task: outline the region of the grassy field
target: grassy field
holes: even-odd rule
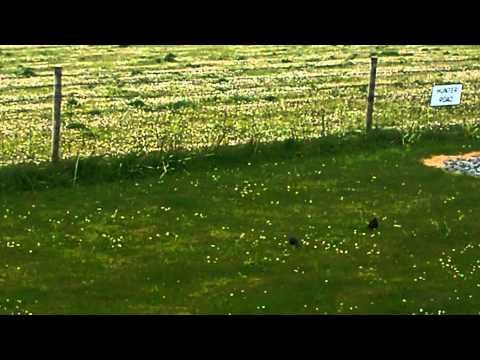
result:
[[[480,51],[478,46],[168,46],[55,46],[51,47],[0,47],[0,165],[48,160],[49,153],[52,99],[53,65],[63,65],[63,129],[62,152],[65,157],[100,155],[115,155],[141,151],[215,148],[219,145],[283,140],[289,138],[305,139],[363,129],[371,53],[379,56],[374,126],[398,128],[407,133],[414,132],[419,128],[448,123],[458,123],[476,127]],[[464,89],[461,107],[439,111],[428,107],[432,84],[451,82],[464,83]]]
[[[226,46],[128,47],[110,46],[0,47],[0,314],[476,314],[480,313],[479,278],[480,254],[478,220],[479,180],[423,166],[419,159],[435,154],[456,154],[480,149],[476,112],[479,47],[469,46]],[[65,97],[62,152],[66,160],[54,166],[44,162],[49,153],[52,65],[63,64]],[[463,82],[462,106],[436,110],[427,107],[432,83]],[[366,136],[363,131],[370,54],[379,55],[377,98],[373,123],[381,128]],[[381,220],[379,230],[369,230],[366,223],[375,215]],[[291,247],[286,240],[289,233],[301,239],[301,248]]]

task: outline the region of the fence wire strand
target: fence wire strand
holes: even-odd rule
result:
[[[50,100],[54,97],[50,95],[49,96],[33,98],[19,99],[12,99],[8,100],[0,101],[0,105],[15,103],[29,103],[34,104],[43,103],[47,100]]]
[[[107,86],[113,86],[163,84],[173,81],[184,82],[201,81],[209,78],[171,79],[167,76],[183,72],[177,69],[171,71],[148,71],[141,74],[142,78],[120,78],[99,76],[103,81],[94,81],[64,82],[61,86],[65,88]],[[340,96],[347,97],[347,100],[364,100],[367,96],[368,82],[366,78],[364,82],[351,84],[339,84],[332,82],[324,82],[305,85],[311,87],[309,93],[331,92],[333,96]],[[343,72],[323,73],[303,76],[296,74],[292,76],[277,77],[269,75],[255,76],[232,76],[226,77],[227,81],[264,80],[271,82],[280,81],[311,80],[323,78],[348,78],[368,76],[369,71],[361,71],[353,72],[345,71]],[[427,73],[436,74],[451,72],[471,71],[480,70],[479,66],[445,67],[433,69],[395,69],[390,71],[386,70],[377,72],[377,79],[382,77],[393,80],[397,77]],[[97,94],[87,95],[71,92],[67,92],[62,95],[63,98],[90,99],[100,99],[113,101],[138,98],[143,99],[158,99],[167,97],[164,93],[152,95],[142,94],[128,94],[106,95]],[[0,94],[0,105],[19,104],[40,104],[53,100],[53,95],[38,97],[13,99],[9,98],[3,100]],[[384,94],[380,92],[376,94],[376,99],[380,101],[387,99],[402,99],[406,98],[410,100],[427,99],[431,93],[420,95],[410,93],[403,95]],[[1,87],[0,91],[51,88],[54,84],[40,84],[27,86],[20,85],[6,86]],[[376,84],[378,89],[391,87],[406,88],[411,88],[411,84],[400,80],[387,82],[382,80]],[[22,113],[38,110],[28,109],[0,109],[1,113]],[[414,63],[409,63],[408,68],[412,67],[419,63],[430,64],[445,62],[433,60],[419,60]],[[349,89],[360,89],[364,94],[360,96],[344,93]],[[294,98],[284,98],[283,101],[291,103],[298,102],[308,103],[308,101]],[[324,64],[313,68],[332,68],[342,66],[338,64]],[[387,61],[382,65],[404,65],[403,62]],[[466,62],[476,58],[468,58],[466,59],[452,59],[448,62]],[[145,78],[150,75],[164,75],[168,78],[152,79]],[[1,76],[0,79],[25,79],[24,77],[10,76]],[[36,74],[31,77],[53,77],[53,74]],[[80,77],[81,73],[67,74],[62,77]],[[431,82],[415,82],[417,86],[427,85]],[[246,89],[262,87],[262,83]],[[95,76],[95,73],[82,73],[88,76]],[[361,66],[368,64],[356,63],[352,65]],[[472,85],[479,82],[467,82]],[[285,67],[284,71],[289,71],[288,67]],[[210,104],[206,103],[202,105],[208,106]],[[260,96],[257,100],[262,100]],[[322,99],[314,99],[318,101]]]

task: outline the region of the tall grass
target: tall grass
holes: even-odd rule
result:
[[[56,187],[66,187],[78,184],[89,184],[118,181],[125,179],[137,179],[149,176],[164,176],[180,171],[207,168],[213,165],[235,166],[254,159],[258,162],[279,160],[294,157],[311,157],[328,153],[342,153],[350,151],[374,151],[380,148],[411,146],[420,141],[447,141],[451,139],[460,139],[468,144],[477,140],[478,131],[467,131],[461,125],[439,128],[411,129],[374,129],[368,134],[353,131],[343,134],[331,134],[318,139],[300,140],[293,137],[284,141],[265,143],[253,142],[234,146],[220,145],[214,149],[190,151],[145,152],[140,151],[117,157],[99,156],[80,158],[80,154],[76,158],[63,160],[56,164],[44,163],[39,165],[29,164],[12,165],[0,168],[0,191],[23,191],[38,190]]]

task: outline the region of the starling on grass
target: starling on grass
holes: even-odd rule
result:
[[[377,229],[379,225],[378,220],[376,217],[374,218],[369,222],[368,227],[368,228],[374,230],[372,229]]]
[[[288,240],[289,244],[293,246],[298,248],[299,246],[300,248],[300,241],[295,237],[290,235],[289,237],[288,235]]]

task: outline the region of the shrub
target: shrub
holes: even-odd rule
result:
[[[268,95],[264,97],[264,100],[269,101],[275,101],[279,99],[274,95]]]
[[[101,114],[101,110],[97,109],[92,109],[88,111],[87,112],[88,115],[96,116]]]
[[[128,105],[134,107],[138,108],[142,108],[145,107],[145,103],[140,99],[133,99],[128,102]]]
[[[189,107],[193,106],[195,104],[191,101],[185,100],[179,100],[179,101],[172,103],[168,104],[167,107],[172,110],[177,110],[182,108]]]
[[[168,62],[172,62],[176,61],[176,55],[172,53],[168,53],[166,56],[165,54],[164,61]]]
[[[35,73],[33,69],[29,67],[24,67],[21,65],[19,65],[15,71],[15,75],[22,77],[31,77],[35,75]]]
[[[131,76],[140,75],[143,73],[141,70],[137,69],[132,69],[134,70],[131,70],[130,74]]]
[[[255,100],[255,98],[251,96],[244,95],[240,95],[236,94],[231,98],[233,102],[251,102]]]
[[[76,107],[79,106],[79,102],[75,98],[71,97],[66,101],[66,106],[70,108]]]
[[[73,122],[66,125],[66,129],[75,130],[87,130],[88,128],[87,126],[81,123],[75,122]]]

